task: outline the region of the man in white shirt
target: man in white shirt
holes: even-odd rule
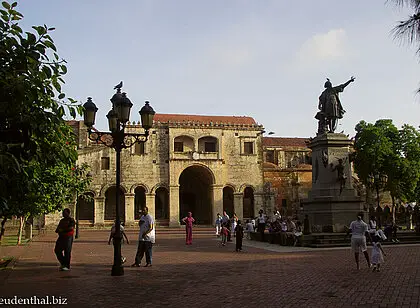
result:
[[[361,212],[357,215],[357,220],[351,222],[350,226],[351,234],[352,232],[351,243],[352,251],[354,252],[357,269],[360,269],[359,260],[359,255],[360,251],[363,253],[366,259],[369,268],[371,266],[369,258],[369,255],[367,251],[366,236],[366,232],[369,236],[368,230],[368,226],[363,220],[363,213]]]
[[[139,242],[134,264],[132,264],[132,267],[139,267],[144,254],[146,254],[146,263],[145,267],[152,266],[152,247],[155,242],[155,235],[154,220],[152,216],[148,212],[148,208],[143,206],[142,211],[142,215],[139,221],[139,228],[140,226],[139,235]]]

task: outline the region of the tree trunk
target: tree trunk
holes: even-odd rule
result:
[[[20,218],[20,222],[18,234],[18,240],[17,245],[20,245],[21,244],[22,234],[23,232],[24,218],[22,215]]]
[[[5,229],[4,227],[7,220],[7,219],[6,215],[4,218],[3,216],[3,219],[1,223],[0,238],[0,240],[1,242],[3,235],[4,237]]]

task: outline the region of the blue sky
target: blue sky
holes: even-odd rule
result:
[[[327,76],[334,85],[345,82],[352,74],[357,78],[341,95],[343,107],[347,111],[337,130],[354,136],[354,126],[361,120],[373,122],[381,118],[391,118],[398,127],[404,123],[419,127],[420,101],[415,92],[420,85],[419,62],[414,48],[394,40],[391,31],[395,24],[409,15],[410,11],[396,7],[384,0],[354,0],[350,1],[320,0],[283,1],[279,0],[202,0],[132,0],[128,1],[84,0],[21,0],[17,8],[25,17],[22,25],[28,30],[32,25],[46,24],[57,29],[52,34],[60,55],[69,62],[64,90],[67,95],[83,102],[91,95],[98,107],[97,128],[107,129],[106,116],[111,106],[109,99],[113,94],[113,86],[124,80],[124,90],[134,105],[130,119],[139,120],[138,111],[147,99],[158,113],[251,116],[269,131],[274,131],[276,136],[307,137],[316,135],[317,123],[313,116],[317,113],[318,99]]]

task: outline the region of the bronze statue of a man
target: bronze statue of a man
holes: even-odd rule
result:
[[[332,84],[328,78],[324,85],[325,89],[321,94],[319,98],[319,102],[318,109],[320,110],[315,117],[319,120],[318,133],[323,133],[327,131],[333,133],[337,127],[338,119],[342,118],[345,111],[342,106],[339,97],[339,92],[343,92],[344,88],[356,79],[352,76],[346,83],[333,87]]]

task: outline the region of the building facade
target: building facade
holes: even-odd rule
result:
[[[264,197],[262,126],[258,124],[250,117],[156,114],[148,141],[142,144],[138,144],[121,152],[121,187],[119,194],[121,209],[120,217],[128,225],[133,224],[139,217],[139,210],[144,205],[148,206],[150,212],[160,224],[179,225],[181,220],[190,210],[199,224],[213,224],[217,213],[222,213],[225,209],[230,215],[236,213],[240,219],[255,217],[259,209],[267,206]],[[79,165],[86,163],[90,166],[93,177],[88,194],[92,197],[87,201],[83,198],[79,198],[78,207],[80,221],[98,226],[111,223],[115,217],[115,200],[117,193],[115,183],[115,151],[103,145],[95,144],[89,140],[83,122],[70,122],[78,136]],[[126,132],[142,132],[141,124],[129,123],[126,128]]]
[[[301,200],[307,198],[309,192],[312,186],[311,150],[307,146],[307,138],[266,137],[265,137],[263,137],[263,150],[264,162],[263,166],[264,174],[264,181],[270,184],[274,199],[274,207],[281,211],[282,215],[298,215],[301,208]]]

